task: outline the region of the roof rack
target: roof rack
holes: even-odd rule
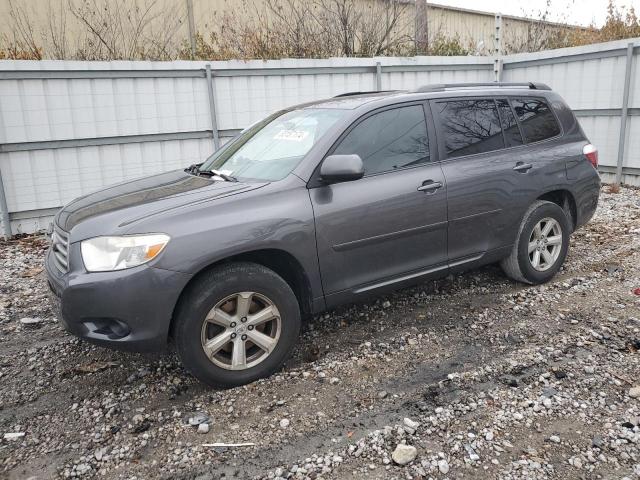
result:
[[[381,93],[387,93],[396,91],[398,90],[379,90],[375,91],[362,91],[348,92],[336,95],[332,98],[346,97],[348,96],[363,95]]]
[[[433,92],[444,91],[450,89],[458,89],[471,88],[488,87],[511,88],[525,88],[537,90],[552,90],[549,86],[543,83],[533,82],[481,82],[477,83],[461,83],[439,84],[434,84],[422,86],[416,89],[414,92]]]

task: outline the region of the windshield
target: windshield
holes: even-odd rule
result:
[[[240,180],[276,181],[284,178],[293,170],[313,146],[335,122],[345,114],[345,110],[333,109],[304,109],[291,111],[279,112],[248,128],[229,144],[216,152],[200,167],[200,171],[215,170]]]

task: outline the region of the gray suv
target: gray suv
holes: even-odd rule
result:
[[[98,344],[142,351],[160,349],[172,340],[185,367],[204,383],[220,386],[241,385],[277,371],[293,349],[303,319],[346,302],[497,261],[511,279],[531,284],[546,282],[557,273],[566,257],[571,233],[590,219],[597,206],[600,182],[596,168],[598,155],[565,102],[544,84],[482,84],[430,85],[416,90],[346,94],[280,111],[248,128],[201,164],[120,184],[72,201],[56,215],[46,263],[49,284],[66,330]]]

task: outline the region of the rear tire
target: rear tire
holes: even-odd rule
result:
[[[189,289],[181,300],[176,312],[174,334],[176,349],[183,364],[194,376],[207,385],[219,387],[231,387],[243,385],[268,376],[280,369],[293,350],[299,334],[301,322],[298,301],[290,286],[273,271],[259,264],[247,263],[233,263],[218,267],[204,274]]]
[[[540,200],[533,203],[524,215],[515,243],[509,256],[500,262],[502,269],[509,278],[519,282],[531,284],[541,284],[549,281],[560,269],[567,255],[571,226],[564,210],[555,203]]]

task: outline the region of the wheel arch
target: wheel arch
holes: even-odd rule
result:
[[[308,275],[301,263],[294,255],[282,249],[268,248],[244,252],[217,260],[205,266],[192,277],[182,290],[177,301],[172,313],[169,331],[169,338],[172,337],[176,322],[176,312],[186,293],[202,276],[213,269],[225,264],[239,262],[247,262],[261,265],[272,270],[281,277],[290,286],[297,298],[301,311],[302,319],[309,318],[313,313],[313,297],[311,285]]]
[[[577,206],[574,194],[569,189],[563,188],[558,188],[556,189],[550,190],[539,196],[536,200],[548,201],[556,204],[565,211],[570,222],[571,230],[574,231],[577,224]]]

